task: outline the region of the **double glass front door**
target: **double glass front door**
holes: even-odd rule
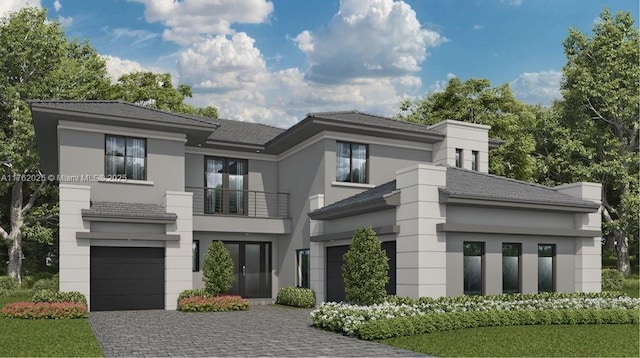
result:
[[[262,242],[250,243],[252,242],[223,242],[231,256],[234,264],[234,281],[229,293],[239,295],[246,298],[266,298],[271,297],[271,244]]]

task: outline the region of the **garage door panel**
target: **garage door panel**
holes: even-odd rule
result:
[[[90,285],[91,305],[91,311],[112,310],[164,309],[165,269],[164,248],[91,247],[91,281]]]

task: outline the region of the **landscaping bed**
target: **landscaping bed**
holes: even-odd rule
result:
[[[475,327],[549,324],[638,323],[640,300],[612,292],[602,293],[558,293],[444,297],[436,299],[422,298],[416,300],[405,298],[389,297],[384,303],[365,306],[342,303],[325,303],[310,314],[315,327],[365,339],[380,339]]]

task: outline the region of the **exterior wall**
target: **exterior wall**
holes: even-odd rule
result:
[[[575,283],[574,277],[571,273],[575,264],[574,259],[574,240],[570,238],[539,236],[509,235],[447,233],[446,245],[447,251],[446,279],[447,283],[447,296],[463,295],[463,241],[469,241],[484,242],[485,248],[485,254],[483,258],[483,294],[491,295],[502,293],[502,243],[520,243],[522,250],[520,260],[520,285],[523,293],[538,293],[538,257],[537,244],[556,244],[555,270],[554,275],[556,290],[560,292],[573,292]]]
[[[446,295],[447,284],[446,277],[446,234],[436,231],[436,225],[445,222],[447,214],[445,205],[439,203],[439,188],[446,186],[446,167],[420,164],[401,170],[397,172],[397,188],[401,190],[401,203],[396,212],[397,224],[400,228],[396,243],[396,255],[397,295],[416,298],[424,296],[437,297]]]
[[[483,125],[449,120],[447,120],[430,126],[429,129],[445,134],[446,138],[433,146],[433,163],[436,164],[450,166],[455,166],[455,151],[458,148],[463,150],[463,159],[462,168],[470,170],[472,169],[471,163],[472,151],[477,151],[479,155],[479,172],[487,173],[489,161],[488,150],[488,132],[491,127]]]
[[[548,212],[517,209],[506,209],[469,207],[453,205],[447,205],[447,223],[512,227],[522,227],[558,229],[574,229],[574,214],[570,213]]]
[[[64,176],[79,176],[70,184],[80,184],[89,186],[91,190],[91,199],[98,201],[112,201],[162,204],[163,195],[167,191],[184,191],[184,162],[185,158],[184,149],[184,137],[169,133],[141,130],[130,128],[125,131],[121,128],[115,127],[61,122],[58,128],[59,146],[59,173]],[[84,179],[80,176],[105,176],[105,134],[131,136],[146,138],[147,152],[147,160],[146,165],[147,181],[109,182]]]
[[[341,218],[335,219],[328,221],[324,224],[324,234],[345,233],[351,233],[352,236],[356,229],[367,226],[378,227],[389,226],[396,225],[396,209],[389,209],[386,210]]]
[[[200,249],[199,250],[199,259],[200,267],[199,271],[193,272],[190,260],[192,288],[204,288],[203,275],[203,266],[209,245],[214,241],[258,242],[271,242],[271,259],[272,297],[276,297],[279,283],[277,272],[278,252],[278,235],[255,234],[249,235],[232,233],[214,232],[196,232],[192,234],[194,240],[199,240]],[[191,250],[188,257],[191,261]]]
[[[172,212],[177,214],[177,219],[175,224],[166,224],[166,234],[180,235],[180,240],[176,242],[166,242],[165,259],[165,309],[174,310],[177,308],[177,300],[179,293],[186,289],[192,288],[192,243],[193,239],[192,214],[192,193],[178,192],[167,192],[164,197],[165,205],[167,212]]]

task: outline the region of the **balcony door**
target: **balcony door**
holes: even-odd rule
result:
[[[209,157],[205,159],[205,208],[205,214],[247,215],[248,198],[246,192],[248,185],[248,166],[246,160]]]
[[[234,281],[229,293],[239,295],[246,298],[271,298],[271,244],[262,242],[223,242],[231,256],[234,264]]]

